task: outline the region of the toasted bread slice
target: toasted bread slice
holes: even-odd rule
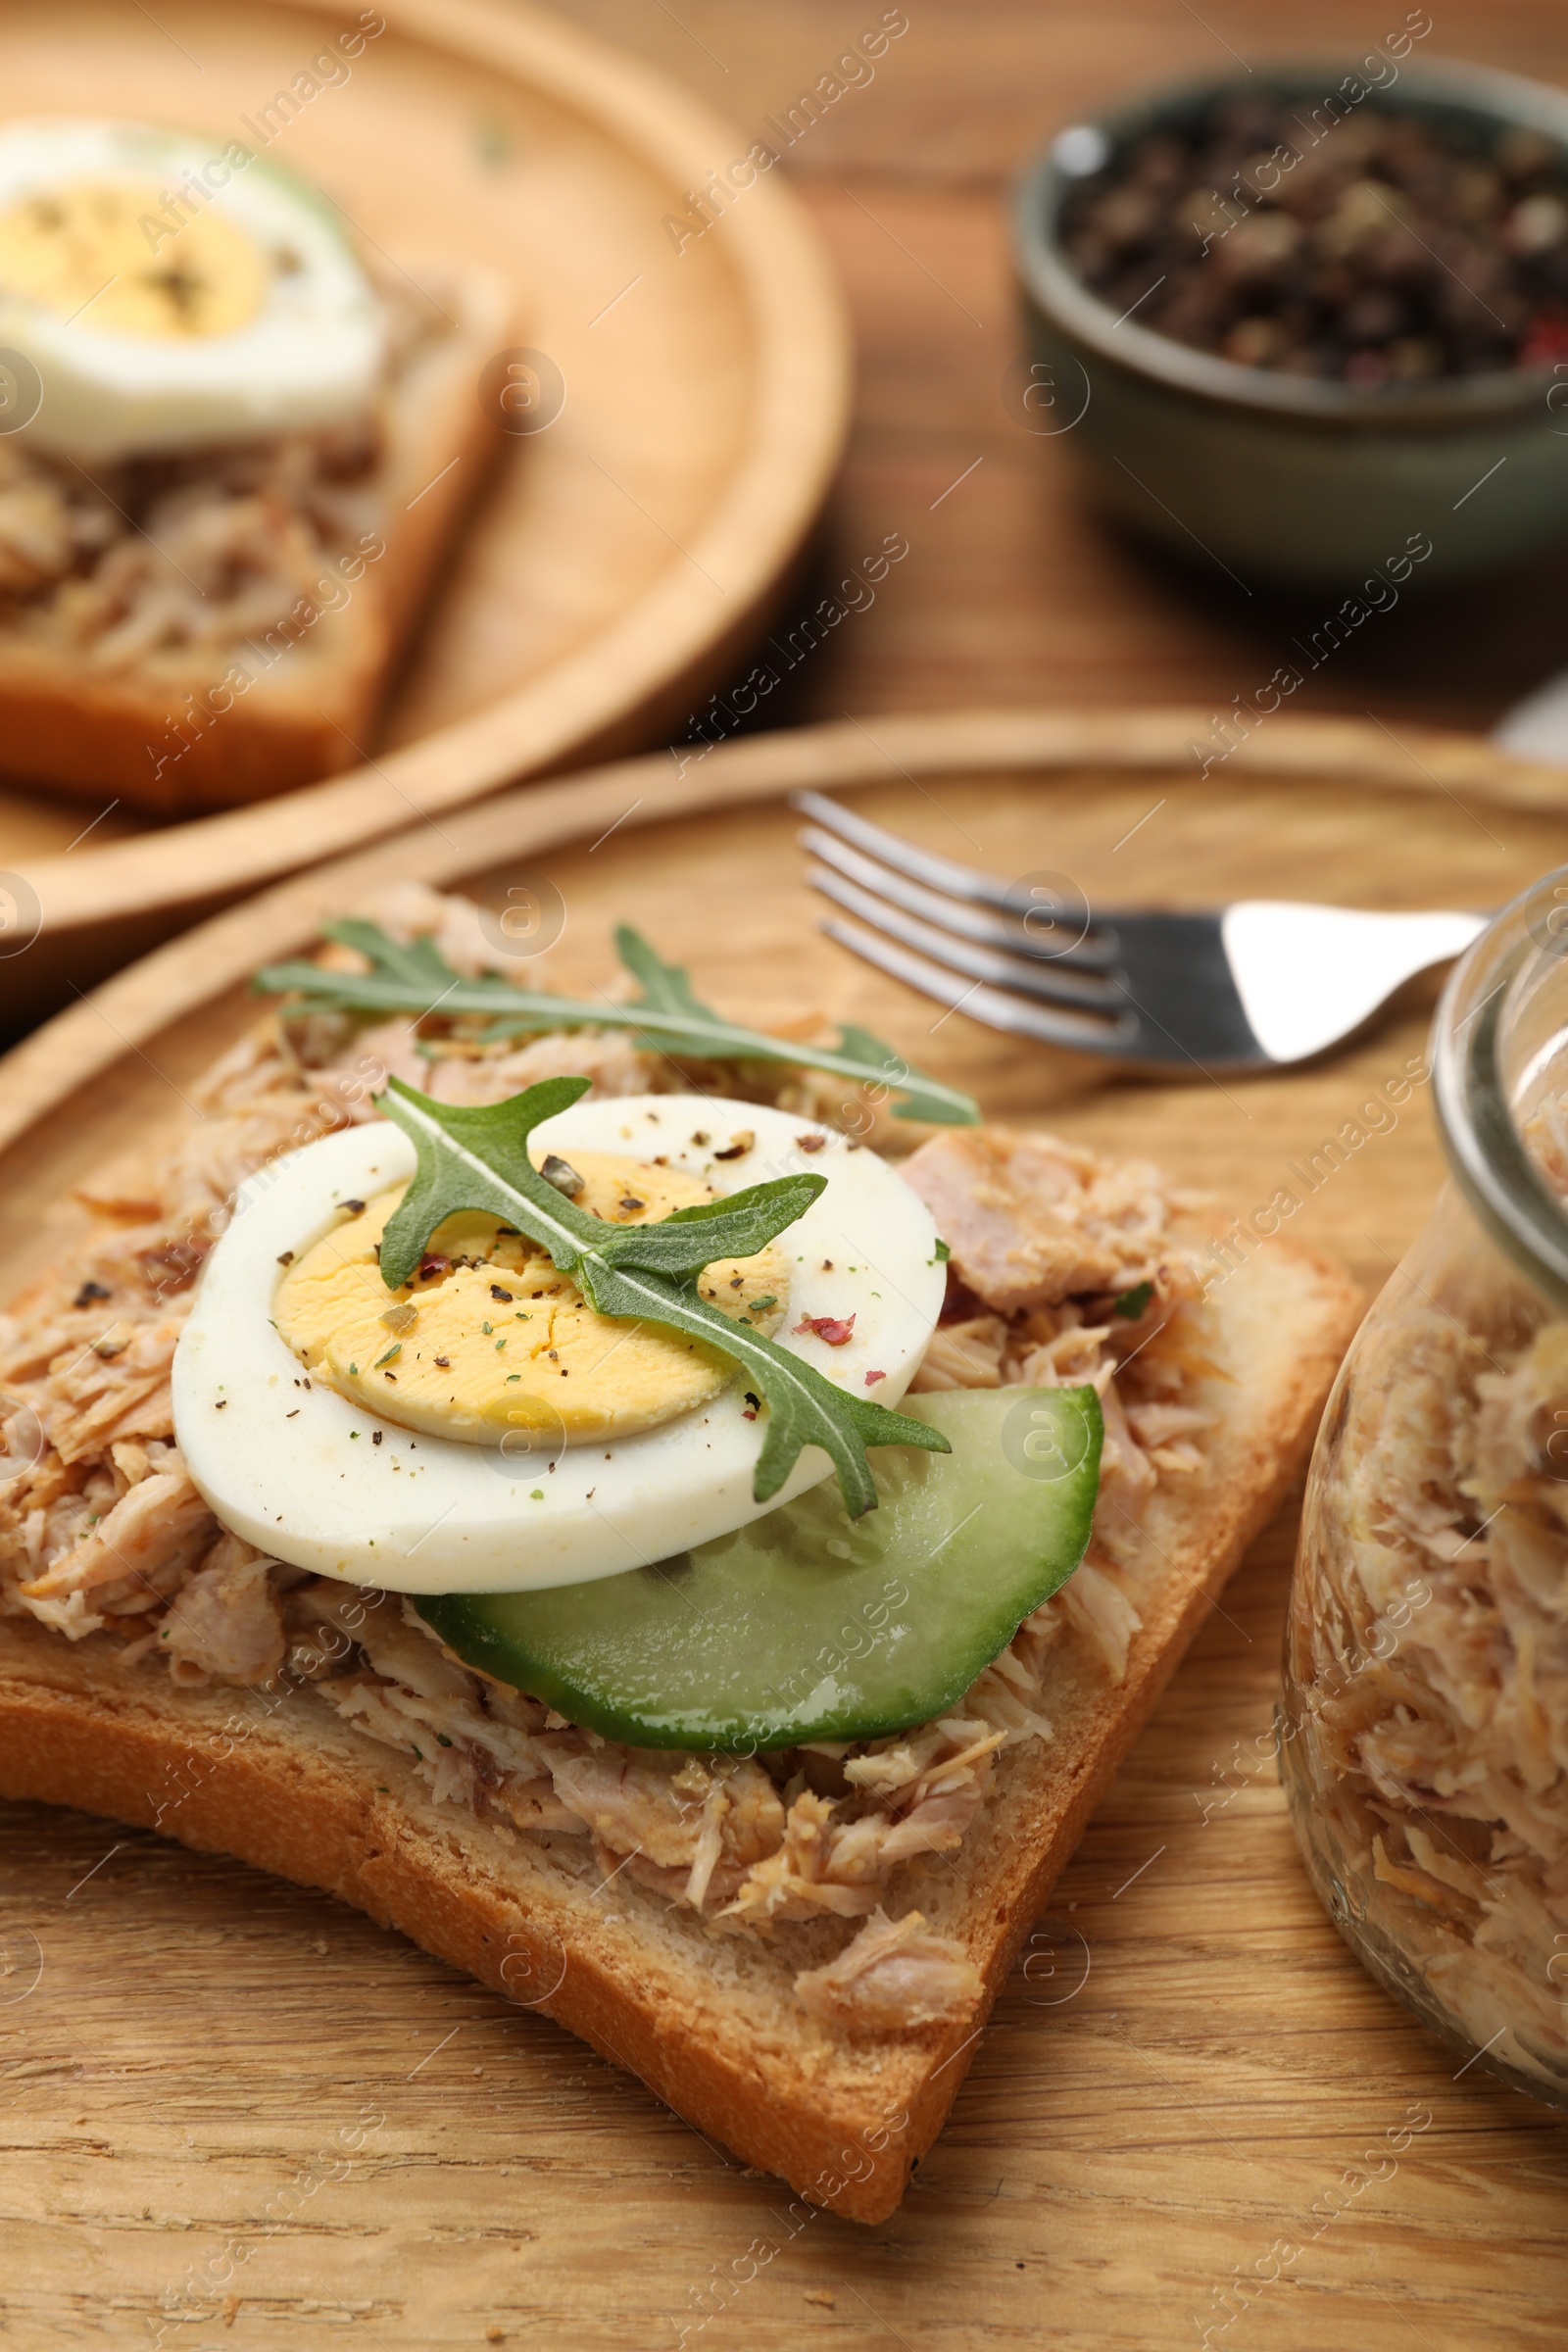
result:
[[[382,404],[382,453],[362,502],[367,527],[343,553],[323,556],[300,594],[242,638],[155,653],[113,667],[36,629],[0,626],[0,732],[6,773],[77,791],[105,792],[161,816],[186,815],[252,802],[357,764],[374,730],[398,653],[428,591],[441,554],[503,438],[477,397],[481,369],[512,334],[511,296],[493,272],[442,264],[423,271],[448,326],[419,345],[392,378]]]
[[[992,1797],[954,1856],[906,1868],[893,1909],[916,1903],[933,1931],[962,1940],[985,1980],[980,2005],[959,2024],[853,2040],[807,2012],[793,1994],[796,1972],[837,1951],[843,1923],[813,1922],[761,1940],[724,1934],[620,1872],[609,1883],[579,1840],[535,1840],[432,1798],[411,1766],[286,1683],[269,1690],[172,1689],[157,1669],[125,1670],[98,1641],[72,1644],[29,1621],[0,1627],[0,1792],[68,1804],[162,1832],[340,1896],[514,1999],[547,2011],[748,2162],[781,2175],[807,2198],[867,2223],[889,2216],[953,2102],[986,2013],[1077,1838],[1212,1600],[1298,1474],[1362,1301],[1343,1270],[1277,1241],[1216,1288],[1206,1312],[1213,1365],[1197,1397],[1213,1416],[1206,1478],[1159,1485],[1121,1583],[1141,1617],[1119,1685],[1084,1644],[1066,1640],[1048,1658],[1042,1703],[1054,1733],[1003,1753]]]

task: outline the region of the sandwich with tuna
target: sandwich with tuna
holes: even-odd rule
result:
[[[464,255],[390,255],[354,232],[340,208],[231,132],[215,137],[136,121],[47,117],[0,122],[0,760],[27,780],[177,815],[252,801],[355,765],[379,720],[397,660],[456,528],[510,422],[481,397],[512,330],[510,291],[494,273]],[[349,29],[337,37],[345,56],[359,55],[371,33]]]
[[[1091,1812],[1214,1596],[1296,1475],[1360,1303],[1342,1272],[1280,1241],[1216,1282],[1211,1211],[1152,1166],[981,1123],[973,1105],[857,1030],[780,1041],[725,1023],[632,933],[620,939],[634,993],[578,1004],[506,963],[469,904],[409,886],[307,958],[261,975],[274,1002],[197,1090],[194,1118],[81,1185],[76,1238],[0,1323],[0,1791],[84,1807],[330,1891],[577,2033],[712,2136],[814,2201],[867,2222],[890,2214],[952,2103],[990,2007]]]

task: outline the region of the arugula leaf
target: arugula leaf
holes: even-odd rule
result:
[[[903,1095],[894,1115],[939,1124],[977,1124],[979,1108],[970,1097],[909,1068],[887,1045],[857,1025],[845,1024],[836,1048],[820,1048],[780,1039],[731,1022],[696,999],[683,967],[664,963],[645,939],[625,925],[616,930],[617,952],[642,992],[629,1003],[588,1002],[520,989],[494,975],[466,979],[452,969],[428,936],[403,948],[373,923],[345,919],[321,925],[324,936],[357,949],[372,965],[368,974],[334,973],[305,959],[265,967],[253,983],[263,994],[299,994],[308,1009],[490,1016],[485,1035],[492,1038],[582,1028],[630,1030],[634,1044],[651,1052],[704,1059],[756,1061],[823,1070],[875,1093]]]
[[[1153,1282],[1146,1279],[1114,1298],[1111,1307],[1112,1314],[1134,1321],[1142,1318],[1153,1294]]]
[[[939,1124],[957,1123],[946,1104],[950,1092],[912,1069],[870,1033],[847,1022],[841,1029],[840,1051],[870,1063],[879,1062],[882,1074],[878,1084],[885,1090],[903,1091],[905,1099],[894,1110],[894,1117]]]
[[[599,1313],[670,1325],[708,1342],[744,1365],[769,1408],[754,1481],[754,1499],[763,1503],[779,1491],[808,1443],[828,1452],[852,1518],[877,1506],[877,1496],[864,1448],[901,1443],[949,1451],[947,1442],[932,1426],[850,1396],[792,1353],[699,1297],[696,1275],[716,1259],[753,1255],[800,1217],[826,1186],[815,1172],[785,1177],[644,1225],[613,1225],[578,1208],[537,1170],[526,1150],[532,1129],[582,1097],[590,1081],[565,1075],[537,1084],[501,1103],[477,1108],[440,1103],[393,1077],[379,1100],[384,1112],[416,1143],[417,1170],[382,1237],[379,1263],[384,1284],[395,1290],[412,1278],[438,1224],[462,1209],[494,1214],[542,1245]]]
[[[686,968],[664,962],[645,938],[628,924],[617,925],[614,935],[615,950],[623,966],[640,982],[642,994],[633,1002],[652,1010],[717,1018],[694,995]]]
[[[375,924],[358,918],[343,918],[325,927],[325,935],[366,955],[423,996],[433,989],[439,991],[455,975],[429,934],[419,934],[405,947]]]

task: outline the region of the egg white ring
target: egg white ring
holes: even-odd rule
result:
[[[342,234],[316,198],[256,158],[236,169],[224,159],[226,143],[141,123],[29,119],[0,128],[0,213],[35,193],[83,177],[140,175],[176,194],[187,172],[195,174],[214,210],[265,254],[285,240],[303,266],[291,275],[274,275],[260,313],[229,333],[179,339],[101,331],[86,315],[63,319],[33,301],[0,292],[0,348],[20,352],[37,370],[43,398],[24,437],[45,451],[103,461],[340,423],[367,413],[373,400],[384,360],[386,331],[383,308]]]
[[[596,1580],[666,1557],[763,1515],[830,1475],[828,1455],[808,1446],[775,1498],[759,1505],[751,1493],[762,1431],[744,1415],[743,1376],[709,1405],[636,1437],[574,1446],[514,1473],[496,1449],[412,1432],[311,1382],[270,1321],[284,1252],[298,1256],[342,1221],[341,1203],[368,1200],[414,1174],[415,1147],[400,1129],[380,1120],[322,1139],[264,1168],[239,1191],[231,1223],[212,1252],[173,1362],[174,1433],[196,1485],[223,1525],[270,1555],[321,1574],[391,1591],[433,1593],[534,1589]],[[777,1341],[851,1394],[892,1406],[906,1390],[937,1321],[946,1286],[930,1213],[909,1186],[873,1154],[795,1114],[693,1095],[586,1100],[533,1131],[530,1156],[580,1150],[664,1157],[723,1195],[808,1168],[828,1178],[823,1194],[773,1245],[789,1263],[790,1289]],[[838,1348],[793,1328],[806,1317],[853,1315],[854,1335]],[[743,1127],[756,1133],[756,1146],[738,1160],[713,1158]],[[801,1152],[801,1134],[827,1136],[819,1152]]]

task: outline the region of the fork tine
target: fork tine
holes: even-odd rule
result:
[[[1016,916],[1016,902],[1009,894],[1009,886],[992,875],[919,849],[813,791],[804,790],[790,796],[790,806],[901,875],[953,897]],[[1107,912],[1104,921],[1114,921]]]
[[[980,1023],[1006,1033],[1021,1035],[1067,1050],[1117,1057],[1137,1056],[1142,1026],[1134,1013],[1124,1012],[1113,1022],[1047,1009],[977,981],[964,985],[960,979],[883,936],[829,917],[820,926],[823,933],[864,960],[951,1009],[959,1009]]]
[[[1109,982],[1096,974],[1060,970],[1054,963],[1038,961],[965,939],[956,939],[933,924],[915,920],[854,882],[820,866],[810,866],[806,877],[812,887],[879,932],[960,974],[1048,1003],[1114,1018],[1124,1009],[1125,1001]]]
[[[1056,965],[1076,966],[1079,971],[1108,970],[1113,965],[1117,947],[1113,937],[1096,937],[1088,931],[1076,938],[1067,924],[1051,926],[1063,937],[1061,947],[1050,946],[1050,932],[1030,932],[1027,918],[1006,921],[971,902],[953,899],[882,865],[815,826],[808,824],[797,837],[800,846],[834,870],[914,915],[979,945]]]

